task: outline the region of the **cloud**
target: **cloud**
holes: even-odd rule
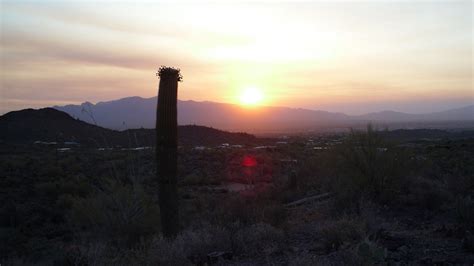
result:
[[[30,63],[47,63],[51,61],[57,60],[80,63],[107,65],[135,69],[152,69],[157,67],[157,63],[161,62],[165,63],[174,62],[177,64],[185,64],[185,60],[169,56],[164,52],[158,52],[151,54],[139,51],[130,51],[118,49],[115,47],[95,46],[73,41],[41,37],[30,34],[14,33],[8,31],[3,33],[2,48],[2,63],[9,67],[20,64],[22,65]]]

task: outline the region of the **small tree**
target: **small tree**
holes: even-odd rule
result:
[[[179,228],[177,176],[177,96],[178,82],[183,80],[179,69],[161,66],[157,74],[160,79],[158,95],[158,100],[156,120],[156,147],[157,169],[157,175],[159,182],[159,201],[161,217],[162,232],[165,237],[173,237],[177,235]]]

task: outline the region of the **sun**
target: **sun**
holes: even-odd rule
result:
[[[246,105],[257,105],[262,102],[263,98],[263,94],[262,93],[258,88],[254,87],[247,87],[249,88],[244,89],[240,97],[240,100],[241,104]]]

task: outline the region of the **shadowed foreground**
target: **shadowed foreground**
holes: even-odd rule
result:
[[[467,265],[474,260],[472,226],[474,210],[472,168],[474,138],[467,133],[461,138],[395,140],[391,132],[377,132],[369,127],[368,131],[345,134],[267,140],[267,144],[241,145],[235,143],[213,146],[180,146],[178,160],[178,183],[180,199],[180,232],[174,240],[163,239],[161,232],[157,193],[158,183],[154,175],[154,154],[152,149],[130,150],[124,149],[101,150],[77,147],[60,151],[48,145],[3,145],[1,149],[1,244],[2,264],[28,263],[91,264],[119,265],[123,264],[178,265],[212,263],[237,264],[280,264],[303,265],[326,264],[367,264],[396,262],[420,264],[446,263]]]

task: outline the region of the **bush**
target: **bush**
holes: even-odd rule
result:
[[[141,238],[158,232],[160,228],[160,223],[159,208],[145,192],[140,186],[123,185],[115,183],[111,183],[103,190],[97,192],[85,198],[74,198],[69,218],[70,223],[86,238],[91,238],[108,239],[119,245],[132,245],[138,242]]]

